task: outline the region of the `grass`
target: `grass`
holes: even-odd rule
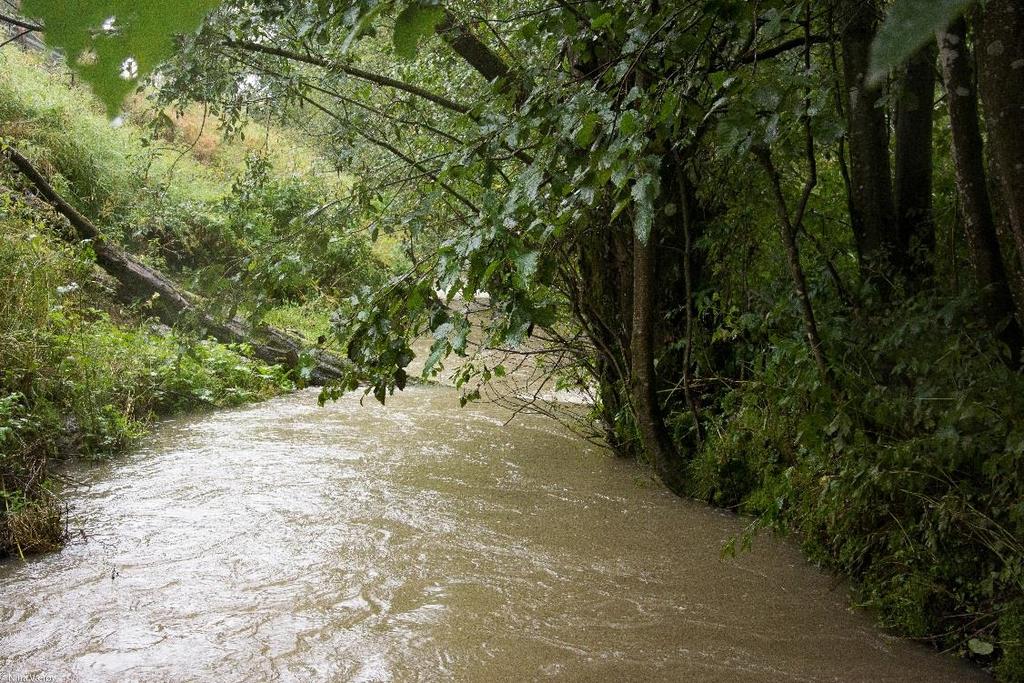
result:
[[[111,279],[96,268],[88,245],[69,245],[58,237],[66,228],[51,210],[29,192],[10,168],[0,168],[0,365],[0,554],[22,555],[59,548],[64,536],[63,510],[50,467],[55,460],[72,457],[101,459],[131,446],[154,417],[261,400],[294,388],[284,370],[249,359],[243,347],[229,347],[157,324],[146,316],[145,307],[126,308],[114,302]],[[144,131],[130,122],[115,128],[89,93],[71,82],[59,66],[46,65],[38,55],[0,51],[0,139],[14,144],[34,161],[62,194],[116,238],[156,202],[206,204],[228,196],[238,157],[246,152],[219,143],[217,160],[198,159],[179,144],[151,145]]]
[[[224,139],[222,122],[193,106],[178,112],[155,109],[144,93],[135,97],[121,121],[110,122],[103,107],[58,64],[47,63],[41,55],[0,50],[0,141],[13,144],[49,178],[55,189],[100,227],[106,239],[116,241],[222,307],[264,313],[268,323],[295,331],[312,340],[328,334],[331,305],[319,291],[344,294],[346,288],[376,282],[386,275],[382,256],[394,257],[398,246],[392,242],[371,246],[363,232],[350,232],[353,219],[329,199],[351,186],[351,178],[326,167],[293,132],[260,122],[247,122],[232,139]],[[284,370],[251,360],[245,347],[227,347],[183,330],[170,330],[150,319],[144,302],[128,308],[114,302],[115,282],[97,269],[88,244],[70,245],[59,238],[68,229],[11,168],[0,167],[0,416],[0,556],[50,550],[60,545],[64,533],[59,488],[51,478],[51,463],[64,457],[102,458],[130,447],[154,417],[261,400],[294,388]],[[302,218],[321,205],[332,206],[314,222]]]

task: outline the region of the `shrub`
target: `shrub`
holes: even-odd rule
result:
[[[0,318],[0,553],[45,551],[59,544],[63,533],[61,506],[47,475],[49,462],[58,457],[75,456],[97,458],[123,450],[140,435],[150,417],[201,408],[227,406],[262,399],[293,388],[284,371],[246,358],[245,348],[230,348],[210,341],[189,339],[145,320],[133,320],[106,298],[102,284],[96,278],[88,247],[71,247],[47,237],[38,213],[7,192],[0,195]]]
[[[1024,377],[1007,369],[1000,344],[978,323],[969,296],[951,300],[919,295],[898,309],[831,322],[830,357],[847,359],[837,370],[835,398],[821,388],[799,339],[772,338],[772,352],[754,373],[754,382],[738,386],[721,401],[721,415],[691,467],[694,494],[719,505],[735,506],[757,516],[754,527],[796,532],[813,558],[857,580],[862,601],[877,610],[885,624],[909,635],[929,638],[990,664],[994,642],[1003,642],[1000,670],[1009,681],[1020,665],[1021,598],[1024,589]]]

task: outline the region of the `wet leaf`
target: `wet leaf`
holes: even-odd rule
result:
[[[444,15],[444,9],[438,5],[421,2],[415,2],[406,6],[396,19],[393,36],[393,40],[396,52],[399,56],[408,59],[415,58],[419,43],[433,31]]]
[[[654,208],[654,203],[657,193],[657,178],[652,174],[645,174],[634,183],[631,194],[636,208],[636,214],[634,228],[636,236],[642,243],[646,243],[649,238],[653,224]]]
[[[43,22],[47,44],[64,52],[70,65],[89,85],[106,106],[111,117],[116,115],[125,97],[137,88],[140,80],[174,52],[174,34],[190,33],[196,30],[207,13],[219,5],[219,0],[81,0],[74,4],[74,11],[69,11],[67,0],[25,0],[21,8],[24,15]]]
[[[872,62],[869,77],[870,82],[877,83],[884,79],[891,70],[901,65],[915,52],[934,38],[935,32],[946,28],[954,18],[971,4],[974,0],[900,0],[893,5],[877,35],[872,48]]]

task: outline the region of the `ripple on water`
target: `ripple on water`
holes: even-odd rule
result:
[[[390,400],[387,409],[350,397],[321,409],[310,391],[255,406],[163,423],[135,454],[103,466],[75,468],[73,526],[86,528],[88,542],[76,541],[59,553],[0,566],[0,648],[7,672],[106,680],[471,680],[589,679],[674,680],[833,680],[954,681],[980,676],[960,663],[878,633],[863,614],[849,611],[846,596],[787,544],[763,538],[750,555],[721,560],[721,543],[742,530],[743,521],[669,496],[633,465],[608,457],[544,419],[525,416],[504,427],[508,414],[486,404],[459,410],[452,390],[416,387]]]

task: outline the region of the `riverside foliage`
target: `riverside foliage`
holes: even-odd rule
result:
[[[184,324],[174,330],[158,323],[147,300],[127,307],[114,296],[118,283],[97,268],[89,241],[74,243],[69,226],[10,167],[0,170],[0,437],[0,555],[37,552],[58,547],[66,532],[58,478],[52,473],[51,462],[73,457],[99,460],[132,445],[154,417],[258,401],[295,388],[302,378],[252,359],[249,347],[206,340],[203,330]],[[378,279],[368,241],[323,229],[324,222],[295,225],[292,221],[324,203],[325,185],[273,167],[302,168],[309,160],[294,144],[270,144],[283,133],[265,128],[257,143],[221,143],[217,132],[203,161],[179,143],[168,122],[179,128],[190,118],[157,117],[139,101],[124,126],[114,129],[88,90],[71,85],[65,70],[35,56],[7,50],[0,54],[0,139],[25,150],[75,206],[105,228],[108,237],[129,246],[212,301],[207,308],[220,312],[242,308],[253,318],[320,299],[320,287],[344,288]],[[304,248],[331,255],[331,265],[312,269],[287,265],[309,262],[295,254]],[[280,239],[284,229],[290,229],[290,241]],[[155,134],[146,124],[161,123]]]

